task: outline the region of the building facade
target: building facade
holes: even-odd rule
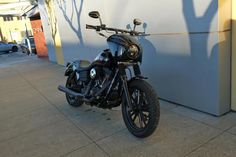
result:
[[[93,31],[84,29],[86,24],[98,24],[97,20],[88,17],[89,12],[95,10],[99,11],[103,21],[106,25],[123,29],[132,27],[132,20],[137,17],[143,21],[143,25],[136,28],[140,31],[144,31],[151,34],[149,37],[141,37],[137,40],[144,46],[144,56],[142,66],[143,74],[149,77],[149,81],[155,88],[161,98],[173,102],[195,109],[215,115],[221,115],[227,112],[231,109],[235,109],[236,101],[234,97],[236,93],[233,76],[236,76],[233,71],[235,56],[230,54],[236,49],[234,45],[235,39],[230,37],[235,37],[235,24],[231,22],[235,15],[235,0],[181,0],[177,1],[169,0],[152,0],[148,1],[124,0],[117,0],[113,1],[105,0],[101,1],[87,0],[73,1],[55,0],[39,0],[39,7],[49,52],[49,59],[54,62],[64,65],[68,62],[74,59],[86,59],[92,61],[93,58],[106,47],[106,40],[98,35]]]
[[[4,16],[0,16],[0,40],[2,41],[11,42],[15,42],[20,43],[22,40],[26,35],[28,32],[28,35],[33,35],[31,27],[31,24],[29,18],[23,16],[16,16],[6,15]]]

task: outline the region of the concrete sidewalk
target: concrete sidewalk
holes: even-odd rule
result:
[[[111,156],[123,156],[148,157],[152,156],[165,157],[204,157],[208,156],[221,157],[235,157],[236,151],[236,113],[231,112],[220,118],[161,101],[161,119],[158,128],[154,134],[148,138],[144,139],[140,139],[136,138],[129,133],[125,126],[119,109],[110,111],[90,107],[85,105],[79,108],[73,108],[68,105],[63,94],[57,90],[57,85],[65,83],[64,71],[64,67],[51,63],[46,60],[35,58],[25,59],[24,62],[15,62],[6,66],[0,66],[0,157],[20,157],[45,156],[49,157],[58,156],[79,156],[83,157],[92,156],[100,157]],[[0,56],[0,64],[3,63]]]

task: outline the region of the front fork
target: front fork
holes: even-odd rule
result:
[[[123,85],[123,89],[127,103],[129,110],[132,110],[133,108],[132,103],[131,105],[131,100],[128,87],[127,80],[127,76],[121,76],[122,83]]]
[[[130,110],[134,109],[133,108],[133,107],[131,103],[131,99],[128,86],[127,82],[127,78],[126,71],[125,72],[126,66],[124,64],[120,64],[119,66],[119,70],[121,79],[123,85],[123,89],[127,103],[129,111]],[[140,77],[141,75],[141,73],[139,65],[135,64],[134,66],[133,64],[133,68],[135,76],[136,77]]]

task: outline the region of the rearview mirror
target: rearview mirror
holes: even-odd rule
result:
[[[142,24],[141,20],[137,19],[134,19],[133,22],[134,25],[141,25]]]
[[[99,18],[100,16],[100,15],[98,11],[91,11],[90,13],[89,11],[89,16],[93,18]]]

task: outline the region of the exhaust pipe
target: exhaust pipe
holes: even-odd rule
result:
[[[84,97],[84,95],[80,93],[75,92],[61,85],[59,85],[58,88],[58,90],[73,96],[76,97]]]

